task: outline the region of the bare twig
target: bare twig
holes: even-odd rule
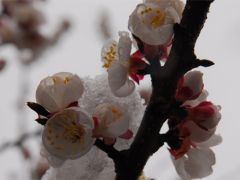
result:
[[[2,143],[4,144],[0,145],[0,153],[3,152],[9,148],[16,147],[21,147],[23,143],[27,140],[31,138],[39,137],[41,133],[41,130],[38,130],[33,132],[27,133],[25,133],[20,136],[17,140],[10,142]]]

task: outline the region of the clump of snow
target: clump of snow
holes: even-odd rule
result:
[[[142,118],[145,108],[138,92],[134,91],[130,96],[126,97],[119,98],[113,95],[109,87],[108,83],[107,74],[105,73],[94,78],[94,79],[87,77],[88,78],[83,78],[85,91],[82,97],[79,101],[80,108],[82,108],[86,111],[91,115],[93,112],[96,106],[102,103],[112,103],[117,105],[121,107],[124,111],[124,112],[129,114],[130,120],[130,128],[135,134]],[[107,157],[107,155],[96,147],[93,147],[86,155],[78,159],[74,160],[69,160],[64,163],[60,168],[51,168],[47,171],[42,180],[83,180],[113,180],[115,176],[114,167],[112,160]],[[129,147],[131,143],[133,138],[130,140],[126,140],[118,138],[116,144],[113,146],[119,150],[125,149]]]

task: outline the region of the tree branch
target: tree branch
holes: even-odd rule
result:
[[[194,49],[196,41],[205,22],[210,5],[214,0],[203,0],[199,1],[195,0],[188,0],[185,7],[181,23],[175,25],[174,30],[175,34],[171,51],[165,65],[161,67],[159,62],[159,58],[157,57],[148,60],[150,64],[150,73],[152,81],[152,87],[153,89],[151,98],[149,104],[146,109],[140,126],[132,144],[128,150],[122,151],[120,152],[121,156],[117,153],[118,157],[123,158],[119,161],[115,161],[115,170],[117,174],[116,180],[137,180],[150,156],[158,150],[163,144],[167,137],[159,135],[162,126],[166,120],[170,117],[175,99],[174,99],[177,83],[180,77],[184,75],[188,71],[199,66],[207,67],[213,65],[212,61],[204,60],[200,60],[195,56]],[[100,146],[100,148],[106,152],[115,154],[115,150]],[[140,38],[134,37],[138,40],[137,42],[141,49],[142,44]],[[175,139],[169,139],[169,142],[177,146]]]
[[[121,160],[121,155],[119,151],[114,148],[113,145],[106,145],[102,140],[98,139],[97,138],[94,145],[103,151],[111,158],[115,161],[119,161],[120,158]]]
[[[41,130],[36,130],[38,131],[27,133],[25,133],[19,137],[20,138],[12,142],[8,142],[4,143],[0,146],[0,153],[4,151],[9,148],[14,147],[21,147],[24,142],[25,141],[29,139],[30,138],[36,137],[40,136],[41,132]]]

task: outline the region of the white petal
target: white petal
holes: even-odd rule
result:
[[[193,96],[197,94],[200,94],[202,92],[203,84],[203,78],[202,80],[203,73],[199,71],[191,71],[187,73],[184,77],[184,82],[183,86],[185,87],[189,87],[193,92]]]
[[[96,136],[99,136],[109,138],[116,138],[124,133],[128,130],[129,126],[129,118],[126,112],[122,112],[124,111],[118,106],[113,104],[108,103],[104,103],[99,105],[95,108],[93,115],[95,117],[97,117],[98,121],[98,125],[96,129],[95,130]]]
[[[186,172],[185,167],[185,165],[184,164],[187,159],[185,156],[184,158],[184,156],[176,160],[171,156],[171,159],[174,165],[175,169],[178,174],[182,179],[183,180],[191,180],[191,179],[190,175]]]
[[[176,8],[174,4],[175,3],[170,3],[167,1],[161,1],[156,2],[151,1],[147,2],[143,3],[145,4],[139,4],[131,15],[130,15],[128,24],[129,28],[129,29],[134,35],[138,37],[144,42],[151,45],[160,45],[164,44],[170,40],[172,38],[173,34],[173,27],[174,23],[179,22],[180,22],[180,17],[182,17],[178,14],[178,10],[174,9]],[[158,15],[156,10],[164,12],[166,16],[165,15],[164,23],[159,25],[158,27],[152,27],[152,18],[156,16],[157,17]],[[151,7],[152,11],[148,12],[143,15],[142,13],[147,7]]]
[[[112,123],[110,124],[108,130],[109,128],[109,133],[110,133],[115,137],[117,137],[123,134],[128,130],[129,126],[129,118],[125,113],[122,117],[116,120]]]
[[[84,89],[81,79],[76,75],[74,75],[70,73],[65,72],[61,72],[61,73],[54,74],[53,76],[49,77],[46,78],[41,81],[36,91],[36,98],[37,102],[49,111],[51,112],[55,112],[67,107],[71,102],[77,101],[82,96]]]
[[[128,61],[130,57],[131,49],[132,42],[129,36],[129,33],[124,31],[120,31],[119,33],[120,39],[119,37],[118,47],[118,51],[119,61]]]
[[[128,69],[118,61],[114,61],[108,70],[108,79],[110,88],[113,94],[118,97],[125,97],[129,95],[134,91],[135,87],[135,86],[134,82],[129,79],[128,76]]]
[[[43,132],[42,138],[43,144],[47,151],[51,154],[61,159],[75,159],[87,153],[91,148],[94,141],[92,137],[92,133],[93,125],[91,120],[89,116],[78,108],[68,108],[56,114],[48,120]]]
[[[205,130],[201,128],[193,122],[192,121],[188,121],[185,125],[185,127],[187,127],[190,132],[190,136],[191,140],[198,143],[208,140],[215,132],[216,128],[207,130]]]
[[[211,136],[211,138],[206,141],[205,141],[201,143],[197,143],[196,145],[201,148],[206,148],[218,145],[222,142],[222,137],[219,135],[213,134],[215,135]]]
[[[101,60],[103,63],[105,68],[105,65],[107,69],[111,64],[112,62],[113,61],[118,59],[118,56],[117,49],[118,43],[114,40],[111,39],[107,41],[103,46],[101,52]]]
[[[189,175],[193,178],[202,178],[208,176],[213,172],[212,167],[215,163],[215,156],[212,150],[210,149],[190,149],[187,154],[188,156],[188,160],[185,161],[185,169]]]
[[[48,77],[44,79],[40,82],[40,83],[36,91],[36,99],[37,103],[38,103],[48,110],[48,111],[53,112],[54,112],[61,108],[58,105],[58,104],[52,95],[53,94],[48,92],[54,91],[53,87],[49,88],[46,83],[50,82],[53,80],[49,77]],[[50,86],[52,86],[51,84]]]
[[[207,90],[203,90],[201,93],[196,99],[192,100],[187,100],[183,105],[183,106],[188,105],[192,107],[196,106],[202,102],[207,100],[208,95],[209,95]]]
[[[176,11],[173,7],[170,7],[166,9],[166,11],[172,19],[173,19],[174,23],[180,23],[180,17]]]

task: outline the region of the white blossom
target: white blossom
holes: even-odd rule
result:
[[[211,147],[219,144],[222,140],[221,136],[215,135],[213,135],[209,140],[204,142],[205,143],[199,143],[197,144],[197,148],[191,148],[187,153],[187,154],[180,158],[176,160],[172,158],[173,163],[177,172],[182,179],[185,180],[195,179],[199,178],[203,178],[210,175],[213,171],[212,167],[215,163],[215,155],[211,149],[209,148]]]
[[[49,161],[52,162],[50,158],[54,159],[53,165],[57,166],[57,164],[61,165],[62,161],[69,159],[75,159],[80,157],[87,153],[91,148],[95,139],[92,136],[93,124],[91,118],[83,111],[76,107],[71,108],[65,109],[62,111],[57,113],[48,120],[43,132],[42,139],[43,145],[47,152],[50,156]],[[57,159],[61,163],[55,163]]]
[[[96,118],[96,124],[97,124],[94,131],[95,136],[99,137],[116,138],[119,136],[123,135],[128,130],[129,126],[129,117],[121,108],[116,105],[108,103],[104,103],[97,106],[93,114],[93,118]]]
[[[144,42],[151,45],[163,45],[171,39],[173,35],[173,27],[174,23],[180,23],[181,14],[183,9],[182,3],[164,0],[152,1],[154,0],[147,0],[143,3],[138,5],[130,16],[128,24],[130,30],[134,35],[138,37]]]
[[[82,96],[84,89],[82,82],[82,80],[76,75],[66,72],[60,72],[44,79],[40,82],[36,91],[36,98],[37,102],[49,111],[51,112],[55,112],[65,108],[72,103],[76,101]]]
[[[108,79],[109,85],[113,94],[118,97],[124,97],[129,95],[134,91],[135,87],[135,85],[133,81],[129,79],[128,75],[129,71],[129,62],[132,42],[127,32],[119,32],[119,37],[120,35],[119,41],[117,44],[116,41],[110,41],[106,44],[104,46],[102,49],[102,60],[104,64],[103,67],[108,68]]]

